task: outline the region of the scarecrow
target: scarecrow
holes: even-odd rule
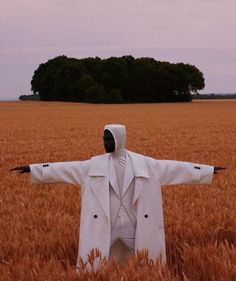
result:
[[[126,137],[126,129],[124,125],[113,124],[104,126],[103,137],[106,153],[84,161],[62,162],[35,164],[13,168],[12,170],[22,173],[31,172],[31,183],[68,183],[80,186],[82,202],[81,213],[79,247],[77,265],[78,271],[81,258],[85,263],[91,251],[96,248],[100,251],[102,257],[112,260],[115,256],[122,264],[127,256],[135,254],[139,250],[148,250],[149,259],[161,258],[163,265],[166,261],[165,235],[164,230],[161,185],[191,184],[211,184],[214,173],[225,168],[192,163],[168,160],[159,160],[129,151],[125,149]]]

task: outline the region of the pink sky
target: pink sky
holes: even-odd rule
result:
[[[78,58],[90,56],[108,57],[113,56],[132,55],[136,57],[145,56],[153,57],[158,60],[166,60],[172,62],[182,62],[196,65],[204,74],[206,81],[206,87],[204,92],[236,92],[236,0],[144,0],[121,1],[107,0],[18,0],[6,1],[0,0],[0,99],[15,98],[22,94],[30,94],[30,81],[34,71],[40,63],[45,62],[49,59],[62,54]]]

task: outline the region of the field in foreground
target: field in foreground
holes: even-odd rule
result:
[[[0,275],[0,280],[28,281],[43,280],[51,281],[64,280],[121,280],[126,281],[137,280],[208,280],[221,281],[236,280],[236,121],[236,101],[197,102],[182,104],[94,105],[62,103],[27,102],[0,102]],[[20,175],[16,173],[10,173],[9,169],[15,166],[33,163],[87,159],[94,155],[104,153],[102,143],[102,128],[106,123],[121,123],[127,125],[127,149],[160,159],[172,159],[228,167],[216,176],[212,185],[188,185],[163,187],[164,211],[168,266],[162,270],[157,263],[149,263],[143,255],[129,261],[122,270],[118,264],[104,265],[99,272],[92,274],[85,272],[78,276],[75,272],[80,214],[80,192],[79,187],[59,184],[30,186],[29,175]]]

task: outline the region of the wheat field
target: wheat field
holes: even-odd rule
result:
[[[28,281],[45,280],[49,281],[66,280],[112,280],[116,281],[161,280],[223,281],[236,280],[236,101],[196,101],[191,103],[169,104],[96,105],[66,103],[26,102],[0,102],[0,280]],[[79,276],[75,271],[79,234],[80,208],[80,190],[78,186],[59,184],[30,185],[30,174],[20,175],[15,172],[9,172],[10,168],[31,163],[49,162],[87,159],[94,155],[104,153],[102,140],[103,126],[110,123],[119,123],[127,125],[127,149],[159,159],[171,159],[227,167],[227,169],[214,176],[213,185],[187,185],[162,187],[168,264],[164,269],[160,267],[158,262],[149,262],[144,252],[132,258],[122,267],[118,263],[108,264],[105,261],[99,271],[91,273],[82,270]]]

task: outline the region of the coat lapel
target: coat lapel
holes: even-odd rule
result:
[[[143,182],[141,178],[140,177],[136,177],[135,180],[135,186],[133,198],[132,203],[133,206],[137,200],[142,192],[144,188],[143,186]]]
[[[97,199],[100,203],[102,208],[109,220],[110,216],[109,195],[109,176],[108,178],[109,170],[109,154],[105,154],[100,156],[94,157],[90,160],[89,171],[88,175],[90,178],[90,185]]]
[[[106,177],[91,177],[90,183],[93,191],[94,191],[96,197],[100,203],[103,210],[107,217],[110,218],[110,214],[109,197],[109,185],[108,178]]]
[[[109,189],[109,180],[115,192],[119,194],[119,189],[117,181],[115,169],[113,161],[110,160],[109,154],[104,154],[104,155],[93,157],[90,161],[89,171],[88,175],[90,178],[90,185],[102,207],[107,217],[110,218],[110,210]],[[123,195],[132,181],[133,175],[135,176],[135,186],[132,204],[134,205],[137,200],[142,192],[144,188],[143,184],[143,178],[149,178],[148,168],[146,160],[144,156],[142,155],[127,151],[131,163],[127,163],[124,178],[124,184]]]
[[[129,151],[127,151],[129,156],[130,156],[132,164],[135,177],[135,186],[132,204],[133,206],[137,200],[142,192],[144,188],[144,183],[143,178],[149,178],[148,168],[145,156]]]
[[[124,179],[123,183],[122,196],[124,195],[128,188],[131,182],[134,177],[134,173],[131,160],[129,156],[130,155],[127,155],[126,160],[126,164],[124,174]]]
[[[120,193],[117,179],[117,176],[114,164],[114,161],[111,156],[109,162],[109,181],[112,187],[118,196],[119,197],[120,197]]]

